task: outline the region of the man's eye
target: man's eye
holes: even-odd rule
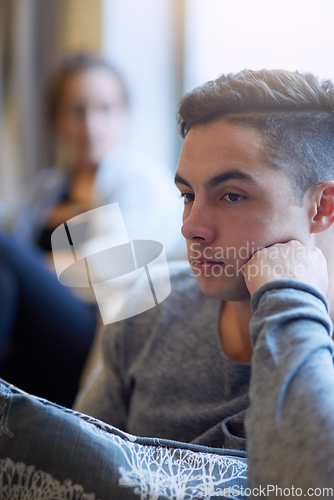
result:
[[[229,202],[235,202],[239,201],[244,198],[244,196],[234,193],[228,193],[224,195],[223,198],[224,199]]]
[[[187,203],[193,202],[195,197],[195,195],[191,193],[181,193],[181,197],[184,198],[184,202]]]

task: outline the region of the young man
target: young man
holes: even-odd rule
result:
[[[205,294],[225,300],[220,316],[220,337],[224,352],[232,359],[246,361],[254,348],[252,360],[251,407],[247,415],[247,430],[250,486],[269,485],[269,495],[277,496],[284,490],[286,496],[297,494],[325,496],[333,492],[334,394],[332,323],[324,293],[332,311],[334,304],[333,286],[334,154],[334,96],[332,83],[326,82],[320,86],[313,77],[281,72],[246,72],[210,83],[180,104],[181,128],[185,139],[176,181],[185,199],[184,225],[182,231],[188,242],[188,253],[202,290]],[[253,297],[249,338],[250,303],[245,284]],[[242,255],[239,249],[253,247]],[[262,248],[251,260],[247,261],[255,251]],[[245,264],[244,275],[238,271]],[[230,251],[237,248],[237,257]]]
[[[250,297],[245,281],[243,267],[257,250],[276,244],[297,240],[304,246],[317,245],[322,249],[327,260],[330,276],[333,262],[330,250],[333,241],[332,226],[334,209],[334,174],[330,166],[334,153],[334,89],[329,83],[320,85],[313,76],[281,71],[246,71],[235,75],[224,76],[193,91],[182,99],[179,110],[179,123],[184,142],[175,181],[185,201],[182,232],[187,241],[189,261],[204,297],[183,265],[171,268],[172,294],[167,300],[149,312],[111,326],[106,332],[104,366],[78,401],[76,408],[137,435],[148,435],[224,447],[245,448],[244,414],[249,405],[248,390],[252,352],[249,324],[252,315]],[[333,302],[333,287],[329,286],[328,299]]]

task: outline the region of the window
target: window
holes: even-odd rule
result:
[[[225,72],[237,72],[243,69],[279,68],[291,70],[310,71],[322,78],[334,78],[334,4],[333,0],[239,0],[235,2],[226,0],[104,0],[103,19],[103,45],[105,55],[115,61],[129,82],[132,99],[132,144],[135,149],[167,165],[174,171],[181,143],[176,132],[175,110],[178,99],[186,92],[198,85]]]
[[[334,4],[333,0],[281,0],[277,1],[259,0],[240,0],[236,2],[225,0],[185,0],[185,92],[194,87],[225,72],[237,72],[245,68],[252,69],[273,69],[277,68],[291,70],[310,71],[322,78],[334,78],[334,32],[333,28]]]

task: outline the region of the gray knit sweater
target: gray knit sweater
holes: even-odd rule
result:
[[[135,435],[157,437],[217,447],[245,449],[244,414],[248,404],[250,365],[233,362],[222,353],[218,330],[218,324],[221,302],[203,295],[188,263],[170,263],[172,291],[169,297],[158,306],[144,313],[111,325],[106,330],[104,341],[104,363],[102,367],[80,394],[75,406],[79,410]]]
[[[249,327],[254,348],[250,394],[251,405],[246,418],[247,441],[249,465],[249,487],[268,487],[269,498],[283,496],[287,498],[299,496],[326,498],[333,495],[334,485],[334,379],[332,326],[325,297],[313,287],[290,280],[279,280],[267,284],[260,288],[253,297],[253,316]],[[328,493],[326,488],[333,488]]]

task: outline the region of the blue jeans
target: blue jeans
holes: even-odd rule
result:
[[[55,274],[48,270],[43,263],[43,254],[28,244],[19,242],[7,234],[0,232],[0,372],[3,377],[27,391],[46,398],[65,406],[70,406],[74,399],[80,374],[90,348],[93,339],[97,321],[97,309],[95,304],[87,303],[76,297],[70,289],[60,284]]]

